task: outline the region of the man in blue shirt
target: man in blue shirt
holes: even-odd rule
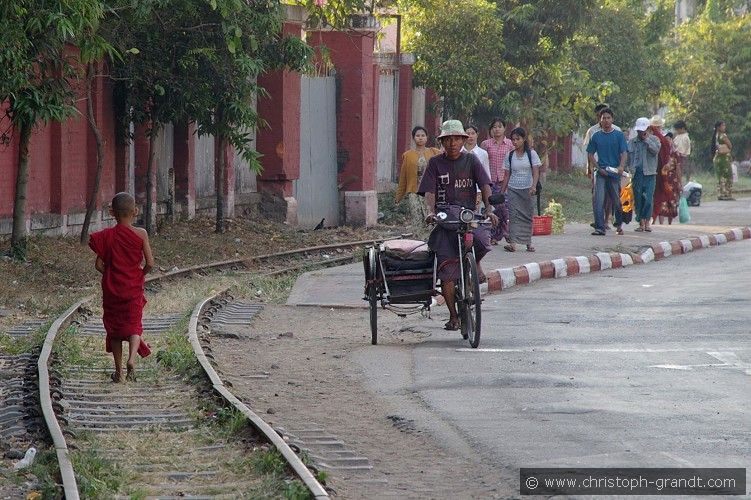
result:
[[[595,176],[595,190],[593,204],[595,230],[591,235],[605,235],[605,212],[604,207],[607,195],[608,202],[612,204],[612,212],[615,217],[615,225],[617,234],[623,234],[622,226],[622,213],[620,201],[620,179],[624,169],[627,157],[627,144],[623,132],[614,128],[613,123],[613,113],[611,109],[607,108],[601,111],[600,120],[601,130],[593,135],[587,147],[589,167]]]

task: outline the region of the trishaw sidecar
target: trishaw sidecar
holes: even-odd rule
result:
[[[423,241],[407,239],[387,240],[389,241],[367,248],[363,256],[363,261],[366,280],[364,298],[369,304],[372,344],[377,344],[377,310],[379,305],[402,316],[417,312],[429,310],[433,297],[438,294],[436,290],[436,260],[433,252],[428,249],[427,244]]]

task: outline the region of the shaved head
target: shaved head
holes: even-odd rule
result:
[[[125,192],[120,192],[115,195],[112,200],[111,207],[113,214],[117,217],[127,216],[128,215],[135,210],[135,200],[133,196]]]

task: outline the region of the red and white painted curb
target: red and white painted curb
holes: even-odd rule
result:
[[[603,270],[620,268],[636,264],[642,264],[663,259],[672,255],[686,254],[695,250],[721,245],[735,240],[751,239],[751,227],[735,228],[721,233],[652,244],[650,247],[638,254],[632,254],[613,252],[599,252],[588,256],[568,257],[540,262],[530,263],[510,268],[497,269],[487,272],[487,283],[481,285],[481,294],[496,293],[517,286],[529,284],[542,279],[559,278]]]

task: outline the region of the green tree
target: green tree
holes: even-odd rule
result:
[[[116,95],[123,101],[117,107],[124,112],[119,118],[121,133],[129,129],[128,124],[132,122],[144,126],[149,143],[146,171],[144,221],[147,232],[152,235],[156,230],[156,212],[157,170],[155,165],[156,139],[165,124],[185,118],[187,114],[185,96],[186,88],[191,84],[190,77],[179,65],[186,52],[195,47],[190,27],[201,25],[201,21],[191,16],[190,3],[167,0],[119,0],[116,8],[109,12],[104,22],[106,36],[113,41],[123,58],[113,62],[111,73],[117,87]]]
[[[751,93],[751,15],[731,17],[721,22],[713,22],[704,15],[678,28],[673,61],[677,77],[674,83],[675,102],[671,103],[676,116],[681,116],[687,121],[695,145],[693,154],[695,161],[706,166],[711,165],[709,147],[714,124],[718,120],[726,120],[728,132],[734,145],[733,156],[743,158],[750,145],[751,129],[751,102],[748,98]]]
[[[415,53],[414,76],[415,85],[427,87],[437,92],[443,99],[443,113],[445,117],[453,116],[460,117],[469,115],[494,87],[503,82],[506,64],[501,57],[504,48],[503,24],[496,12],[494,5],[484,0],[470,0],[462,2],[447,0],[436,0],[406,6],[403,14],[408,21],[405,39],[406,49]]]
[[[630,126],[639,116],[650,116],[660,107],[663,90],[671,86],[675,77],[666,61],[667,57],[664,41],[671,36],[672,17],[667,15],[671,8],[669,2],[657,2],[655,10],[648,13],[639,4],[631,5],[627,2],[604,1],[600,6],[591,22],[582,27],[574,42],[574,56],[597,82],[612,82],[614,91],[608,98],[608,103],[616,114],[616,122],[623,126]]]
[[[16,258],[25,258],[27,234],[26,223],[26,200],[29,169],[28,160],[28,148],[32,130],[39,124],[51,121],[62,121],[75,112],[74,96],[68,81],[76,73],[66,51],[72,51],[70,44],[81,43],[87,34],[95,32],[102,15],[102,6],[100,0],[69,0],[62,2],[51,0],[14,0],[0,3],[0,18],[4,21],[0,36],[0,65],[3,69],[0,81],[0,102],[7,102],[2,118],[2,136],[7,143],[11,133],[17,133],[19,138],[19,152],[16,178],[11,241],[11,253]]]
[[[282,36],[283,6],[274,0],[122,0],[124,9],[111,21],[111,28],[122,52],[128,54],[113,72],[124,97],[123,109],[129,110],[124,119],[147,125],[150,142],[147,179],[146,229],[155,228],[155,208],[151,208],[156,193],[156,170],[153,165],[155,138],[162,126],[170,121],[189,120],[196,122],[198,135],[211,134],[218,139],[215,170],[217,206],[216,231],[224,231],[224,194],[222,190],[227,168],[223,152],[228,144],[247,160],[254,170],[261,171],[258,157],[250,141],[250,131],[263,123],[254,110],[253,101],[263,90],[255,83],[262,72],[282,67],[300,71],[308,62],[312,52],[300,39]]]
[[[111,44],[96,32],[91,32],[84,39],[80,47],[80,59],[85,68],[82,77],[84,81],[86,104],[86,119],[95,140],[96,150],[96,166],[95,177],[88,197],[85,215],[80,235],[80,244],[86,244],[88,240],[90,224],[99,198],[102,176],[104,168],[104,139],[94,112],[95,93],[94,88],[96,79],[106,77],[99,72],[107,68],[106,60],[117,60],[120,56]],[[99,26],[91,26],[92,30]]]
[[[203,49],[191,51],[181,64],[193,75],[191,85],[186,90],[189,116],[196,121],[199,134],[210,134],[217,138],[219,154],[215,155],[217,179],[216,200],[216,232],[224,232],[224,194],[222,189],[226,176],[227,165],[223,150],[230,144],[250,165],[256,172],[260,171],[258,156],[251,143],[248,131],[263,123],[252,106],[253,99],[264,91],[255,82],[260,73],[280,68],[300,71],[308,67],[313,52],[303,41],[295,37],[284,37],[281,32],[283,17],[282,5],[274,0],[256,0],[249,2],[234,0],[216,0],[210,11],[201,12],[200,16],[209,26],[202,30]]]

